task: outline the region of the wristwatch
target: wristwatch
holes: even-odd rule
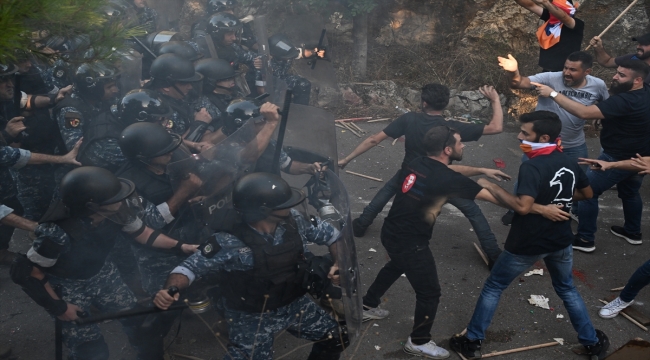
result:
[[[550,97],[554,99],[555,98],[557,97],[558,93],[559,92],[553,91],[550,93]]]

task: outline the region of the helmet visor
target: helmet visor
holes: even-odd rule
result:
[[[115,223],[121,225],[130,225],[141,219],[144,211],[141,200],[134,190],[129,196],[117,202],[104,205],[93,203],[88,203],[87,206],[90,210]]]

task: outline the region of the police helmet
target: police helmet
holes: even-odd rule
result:
[[[207,4],[207,13],[210,14],[232,10],[236,4],[236,0],[209,0]]]
[[[201,58],[202,54],[198,53],[191,45],[186,42],[182,41],[170,41],[161,45],[157,52],[159,56],[168,53],[175,54],[183,58],[193,62]]]
[[[111,82],[115,82],[119,74],[116,68],[110,65],[100,61],[90,63],[85,63],[79,66],[75,71],[73,77],[73,82],[75,88],[83,99],[91,101],[100,101],[104,96],[104,86]]]
[[[145,43],[149,49],[156,53],[161,45],[171,41],[182,41],[181,37],[179,33],[171,31],[158,31],[147,35]]]
[[[99,167],[89,166],[84,166],[72,170],[65,175],[61,181],[60,189],[62,201],[71,211],[86,209],[89,202],[98,206],[111,204],[119,202],[131,195],[135,189],[135,185],[129,180],[118,178],[108,170]]]
[[[117,106],[119,120],[126,124],[131,124],[141,122],[155,122],[162,117],[170,117],[173,112],[170,106],[154,91],[143,89],[136,89],[127,93],[120,101]]]
[[[188,60],[181,57],[175,54],[162,54],[153,61],[150,68],[151,82],[151,88],[159,88],[171,86],[176,82],[193,82],[201,80],[203,76],[195,71],[193,64]]]
[[[212,15],[208,21],[207,27],[206,29],[208,34],[212,36],[213,40],[220,42],[223,41],[223,35],[228,32],[238,32],[242,30],[243,26],[241,22],[233,15],[229,13],[225,12],[220,12]]]
[[[198,61],[195,65],[196,72],[200,73],[204,76],[203,89],[209,91],[213,91],[216,86],[216,82],[236,77],[238,75],[229,62],[223,59],[203,59]]]
[[[260,116],[260,106],[253,101],[242,99],[234,99],[226,109],[226,115],[224,118],[224,130],[227,130],[227,135],[230,134],[239,128],[249,119],[255,117]]]
[[[132,160],[143,160],[150,159],[167,154],[173,151],[182,144],[182,139],[180,135],[176,134],[171,134],[158,124],[148,123],[145,122],[132,124],[125,128],[122,132],[118,140],[119,145],[122,152],[126,157]]]
[[[301,203],[305,199],[305,195],[302,191],[290,187],[288,183],[279,176],[274,174],[266,173],[253,173],[245,176],[238,180],[234,187],[232,198],[234,208],[244,216],[244,220],[249,223],[259,221],[269,216],[272,211],[277,210],[287,209]]]
[[[268,41],[271,55],[276,58],[285,59],[293,59],[297,58],[300,53],[298,49],[294,47],[286,35],[282,34],[275,34],[268,38]]]

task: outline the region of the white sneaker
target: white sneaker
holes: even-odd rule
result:
[[[616,317],[620,311],[624,310],[627,307],[634,303],[634,300],[627,302],[622,301],[619,296],[616,299],[602,307],[599,312],[599,316],[602,318],[608,319]]]
[[[410,335],[407,342],[404,346],[403,349],[406,353],[417,356],[420,356],[432,359],[445,359],[449,357],[450,353],[446,350],[436,345],[434,341],[429,341],[428,343],[421,345],[416,345],[412,343]]]
[[[363,317],[362,322],[363,322],[371,320],[378,320],[386,318],[389,314],[389,310],[382,309],[379,307],[372,308],[366,307],[364,304],[363,309]]]

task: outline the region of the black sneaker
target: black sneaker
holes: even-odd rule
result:
[[[360,224],[360,220],[361,219],[357,218],[352,221],[352,225],[353,233],[355,237],[362,237],[364,236],[368,226],[364,226]]]
[[[510,210],[507,213],[502,216],[501,220],[504,226],[510,226],[512,223],[514,215],[514,211]]]
[[[578,250],[582,252],[589,253],[595,251],[595,242],[593,241],[587,241],[583,239],[581,239],[576,233],[576,235],[573,242],[572,247],[574,250]]]
[[[633,245],[641,245],[642,243],[642,235],[641,233],[635,234],[628,233],[623,227],[619,226],[613,226],[610,228],[613,235],[623,238],[629,243]]]
[[[456,335],[450,339],[450,348],[455,351],[461,354],[468,359],[478,359],[482,357],[480,350],[481,350],[481,340],[475,340],[471,341],[464,335],[460,336]]]
[[[587,351],[587,355],[591,357],[592,360],[596,360],[596,359],[600,360],[605,358],[608,349],[610,344],[608,337],[601,330],[595,329],[598,341],[595,345],[584,346]]]

